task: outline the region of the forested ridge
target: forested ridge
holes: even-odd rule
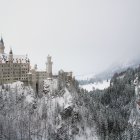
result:
[[[140,80],[140,67],[139,67],[135,69],[128,68],[127,70],[120,73],[115,73],[111,80],[110,85],[110,87],[104,90],[96,90],[92,91],[87,94],[87,91],[82,91],[86,94],[83,94],[83,99],[86,104],[87,109],[88,107],[90,117],[89,118],[95,122],[96,122],[97,129],[98,135],[99,135],[101,140],[139,140],[140,138],[140,130],[137,126],[133,127],[129,124],[129,120],[130,114],[132,109],[135,108],[135,88],[133,82],[137,75],[139,80]],[[93,121],[88,121],[91,122]]]

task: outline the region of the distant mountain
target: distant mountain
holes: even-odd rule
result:
[[[102,79],[100,80],[110,79],[114,74],[115,73],[119,73],[128,69],[129,68],[135,68],[139,66],[140,64],[140,58],[135,58],[135,59],[120,61],[112,64],[108,69],[103,72],[96,75],[95,78],[96,79]]]
[[[95,83],[100,82],[101,82],[108,79],[112,79],[111,78],[115,73],[119,73],[128,69],[129,68],[135,68],[139,66],[140,64],[140,57],[136,57],[138,58],[129,59],[121,61],[121,60],[117,62],[114,62],[109,68],[102,72],[96,75],[94,74],[90,74],[78,76],[76,78],[79,82],[81,85],[85,85],[87,84],[97,82]]]

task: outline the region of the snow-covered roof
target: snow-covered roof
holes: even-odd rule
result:
[[[29,60],[28,59],[26,55],[13,55],[13,63],[25,63]],[[6,63],[4,62],[8,61],[9,55],[4,53],[5,54],[0,54],[0,62],[2,63]]]

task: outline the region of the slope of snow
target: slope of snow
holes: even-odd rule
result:
[[[12,92],[16,92],[17,94],[22,96],[23,92],[24,94],[24,95],[26,99],[26,100],[28,103],[32,103],[35,97],[34,96],[34,92],[32,88],[27,86],[25,87],[23,82],[19,81],[9,84],[4,84],[5,88],[7,85],[9,89],[10,88]]]
[[[56,79],[49,79],[49,78],[46,80],[44,80],[44,85],[48,86],[50,90],[51,91],[59,89],[58,88],[58,80]]]
[[[65,108],[66,107],[72,105],[72,97],[68,90],[66,88],[62,91],[59,91],[64,93],[63,96],[59,96],[53,97],[55,96],[51,95],[51,93],[57,90],[58,90],[58,80],[56,79],[48,79],[44,81],[44,87],[47,87],[48,91],[49,91],[48,96],[49,94],[49,98],[51,98],[52,105],[53,104],[57,104],[57,102],[60,106]]]
[[[47,125],[46,127],[48,127],[50,123],[52,127],[52,128],[55,132],[59,132],[57,131],[63,129],[65,130],[66,124],[69,124],[70,129],[69,130],[69,134],[72,134],[72,124],[67,122],[69,119],[67,121],[62,119],[62,117],[59,113],[56,117],[56,111],[60,110],[60,112],[64,112],[64,110],[66,110],[70,107],[72,107],[74,112],[75,111],[78,112],[84,116],[85,116],[85,112],[84,109],[80,108],[82,109],[80,111],[75,105],[73,101],[73,97],[72,94],[66,87],[62,90],[58,92],[59,94],[54,96],[51,92],[54,91],[53,88],[56,88],[57,83],[53,85],[53,82],[45,81],[44,84],[45,84],[44,87],[49,85],[50,89],[51,88],[50,92],[43,97],[45,102],[45,106],[47,109],[47,116],[48,116],[46,121]],[[96,131],[96,128],[92,128],[92,130],[86,126],[86,121],[82,123],[85,125],[85,129],[84,132],[81,128],[80,124],[75,124],[79,130],[79,134],[72,137],[76,140],[98,140],[98,138],[95,129]],[[42,110],[43,106],[42,106],[43,104],[42,99],[40,109],[41,112],[38,114],[43,114]],[[45,137],[44,140],[46,140]],[[75,110],[77,109],[79,110]],[[54,123],[55,121],[55,125]]]
[[[104,89],[109,87],[110,85],[110,81],[105,81],[107,80],[103,81],[102,83],[100,82],[92,84],[82,85],[80,85],[80,88],[86,89],[87,91],[91,91],[97,89],[103,90]]]
[[[92,130],[89,128],[87,126],[84,133],[87,135],[82,134],[84,135],[80,134],[82,135],[77,135],[75,139],[78,140],[99,140],[99,139],[96,135],[94,131],[93,131],[95,128]]]
[[[65,87],[65,91],[64,95],[59,97],[59,96],[52,99],[51,103],[55,105],[56,104],[58,103],[60,106],[61,107],[67,108],[68,106],[72,106],[72,96],[71,95]],[[53,106],[53,105],[52,104],[52,106]]]
[[[66,133],[69,137],[71,136],[76,140],[98,140],[96,133],[96,129],[94,127],[90,129],[84,116],[86,116],[87,111],[85,107],[80,107],[75,104],[74,97],[76,97],[72,95],[77,94],[73,91],[69,90],[70,89],[66,87],[62,88],[64,89],[58,90],[58,84],[56,79],[49,79],[44,81],[44,89],[49,92],[46,92],[46,94],[43,90],[43,96],[40,98],[35,98],[35,94],[32,88],[28,86],[23,86],[25,85],[21,82],[17,82],[10,84],[5,84],[3,90],[1,85],[0,88],[3,92],[2,93],[7,96],[9,95],[10,99],[17,101],[16,106],[14,105],[11,107],[17,107],[14,109],[18,112],[15,113],[11,112],[12,118],[16,118],[19,124],[22,119],[26,120],[27,124],[30,122],[30,128],[32,131],[31,139],[36,140],[40,140],[38,139],[46,140],[53,139],[53,134],[56,134],[63,137]],[[70,122],[76,117],[73,116],[76,113],[80,115],[78,116],[82,116],[81,121],[80,123],[77,119],[77,121],[73,123]],[[73,115],[71,114],[70,113],[68,117],[69,118],[64,118],[64,114],[66,116],[68,115],[67,111],[69,111],[69,109],[72,109]],[[77,134],[72,133],[76,130],[73,128],[77,128],[79,130]],[[28,132],[27,132],[23,139],[27,139],[28,137]],[[27,120],[30,119],[29,115],[31,116],[32,120]],[[21,133],[19,129],[15,130],[20,132],[17,133]],[[10,95],[14,96],[11,99]],[[84,131],[82,127],[82,126],[84,126]],[[79,99],[78,97],[77,100]]]
[[[32,103],[34,101],[34,97],[31,95],[27,95],[26,97],[26,101],[30,103]]]

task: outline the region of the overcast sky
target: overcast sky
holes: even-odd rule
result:
[[[3,36],[6,48],[6,52],[9,52],[9,48],[12,47],[14,54],[27,54],[31,60],[33,66],[36,62],[40,68],[45,69],[46,58],[48,54],[52,55],[54,64],[53,67],[55,72],[60,69],[64,69],[66,71],[73,71],[76,75],[81,74],[92,73],[96,73],[100,72],[104,70],[110,65],[115,62],[121,59],[127,59],[132,58],[136,55],[140,55],[140,0],[0,0],[0,32]]]

